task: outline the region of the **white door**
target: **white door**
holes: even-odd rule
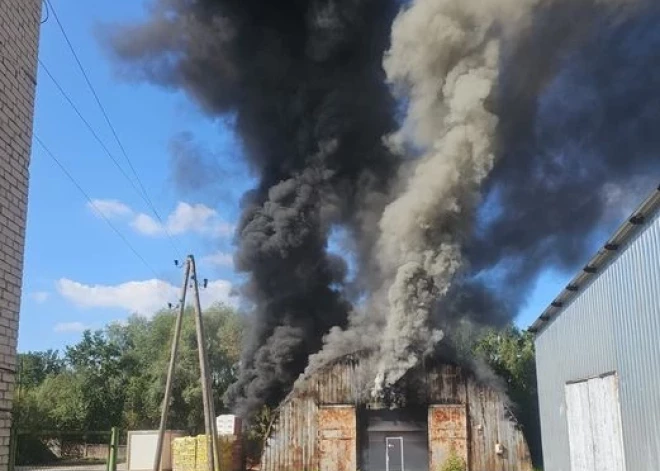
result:
[[[620,407],[618,397],[618,388],[616,375],[612,374],[579,382],[566,384],[565,390],[570,451],[571,471],[625,471],[625,466],[621,426]]]
[[[594,445],[594,455],[595,469],[599,471],[621,471],[625,470],[622,430],[617,378],[614,374],[605,377],[595,378],[589,381],[589,395],[591,407],[592,425]]]
[[[405,471],[404,464],[403,441],[403,437],[386,437],[386,471]]]
[[[582,382],[572,383],[565,385],[565,390],[567,409],[568,432],[570,447],[570,453],[571,471],[596,471],[594,459],[592,424],[591,417],[591,410],[589,402],[589,389],[587,380]]]

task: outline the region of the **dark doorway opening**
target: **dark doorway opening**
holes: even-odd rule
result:
[[[427,409],[410,409],[406,408],[390,410],[364,410],[360,415],[360,448],[359,453],[361,464],[360,469],[364,471],[429,471],[428,424]]]

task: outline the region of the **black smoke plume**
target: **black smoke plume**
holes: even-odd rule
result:
[[[549,267],[573,271],[588,258],[593,234],[605,223],[609,232],[660,183],[660,135],[656,130],[660,124],[660,97],[655,91],[660,84],[660,66],[657,59],[660,46],[660,7],[654,2],[580,1],[541,2],[533,12],[531,25],[511,42],[504,45],[497,99],[499,158],[482,191],[501,209],[482,226],[466,246],[466,256],[475,272],[501,266],[498,292],[506,297],[510,308],[516,310],[542,269]]]
[[[236,268],[250,276],[243,293],[254,305],[253,330],[242,360],[240,378],[229,393],[237,411],[245,414],[282,399],[300,373],[347,353],[375,352],[375,388],[390,385],[441,345],[457,325],[503,325],[513,319],[530,288],[544,268],[574,269],[587,258],[592,236],[623,201],[640,199],[660,181],[660,69],[660,7],[644,0],[415,0],[402,4],[393,0],[157,0],[144,23],[106,29],[121,70],[132,77],[187,92],[211,117],[232,117],[247,161],[260,180],[256,188],[244,196],[237,234]],[[354,303],[355,285],[347,289],[345,261],[327,252],[329,232],[338,225],[347,229],[358,268],[357,291],[365,301]],[[402,123],[395,123],[396,104],[391,92],[405,109]],[[187,182],[209,181],[188,175]]]
[[[142,24],[105,30],[126,74],[165,86],[183,89],[211,116],[235,115],[236,129],[242,140],[244,155],[260,179],[258,187],[244,197],[242,218],[237,233],[236,267],[251,276],[243,294],[254,304],[253,332],[243,357],[239,381],[229,393],[239,413],[249,412],[264,403],[276,403],[306,366],[308,355],[320,349],[323,335],[333,326],[345,326],[350,306],[340,290],[346,273],[343,261],[327,254],[328,234],[333,225],[347,225],[359,250],[371,250],[374,236],[365,223],[366,214],[377,211],[397,166],[397,158],[382,145],[382,137],[394,129],[393,100],[386,86],[380,60],[389,43],[390,24],[397,10],[392,3],[379,0],[300,1],[238,0],[161,0],[152,5],[150,18]]]

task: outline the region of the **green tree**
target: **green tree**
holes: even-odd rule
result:
[[[65,361],[70,370],[80,382],[85,405],[86,412],[82,430],[107,430],[121,422],[123,413],[125,386],[127,379],[123,366],[123,357],[122,352],[118,345],[110,339],[105,331],[84,331],[82,340],[77,344],[71,347],[67,347],[65,354]]]
[[[28,393],[26,400],[30,401],[38,417],[28,416],[23,424],[31,430],[37,431],[46,430],[71,430],[75,431],[84,430],[89,412],[84,392],[85,387],[83,378],[71,372],[66,372],[56,375],[50,376],[39,386]]]
[[[50,375],[60,374],[64,368],[64,361],[59,356],[59,352],[54,350],[48,350],[43,352],[29,352],[18,355],[19,374],[20,386],[31,388],[39,385]]]
[[[67,348],[62,359],[56,352],[32,352],[22,355],[25,372],[25,381],[15,403],[15,413],[23,430],[92,431],[106,430],[118,425],[126,429],[143,429],[158,426],[175,319],[175,314],[169,310],[154,314],[152,318],[133,316],[124,323],[116,323],[96,332],[86,331],[79,342]],[[217,304],[204,312],[205,333],[214,393],[216,411],[221,412],[227,408],[222,399],[228,386],[235,381],[243,334],[243,319],[233,308]],[[203,413],[199,375],[197,341],[192,309],[186,309],[173,388],[169,427],[198,432],[203,425]]]
[[[516,415],[522,427],[529,446],[534,464],[540,464],[542,460],[540,430],[539,409],[537,391],[534,337],[529,331],[522,331],[513,326],[500,331],[493,330],[486,333],[477,343],[475,349],[476,353],[482,356],[496,373],[506,381],[508,395],[516,406]]]
[[[162,311],[149,320],[137,317],[131,317],[125,326],[113,326],[113,334],[126,346],[125,361],[134,370],[126,390],[126,405],[124,409],[124,419],[127,425],[154,426],[158,423],[169,357],[175,317],[172,312]],[[217,305],[205,310],[204,319],[210,370],[212,379],[216,411],[220,412],[226,408],[221,399],[228,386],[235,381],[238,359],[240,354],[243,328],[242,318],[234,309],[222,305]],[[184,315],[170,408],[170,423],[172,427],[198,432],[203,421],[202,396],[200,386],[196,332],[192,308],[187,308]]]

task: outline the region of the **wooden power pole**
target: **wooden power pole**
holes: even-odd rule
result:
[[[191,281],[194,295],[195,320],[200,370],[200,379],[204,412],[205,432],[207,444],[209,471],[217,471],[219,467],[219,457],[214,403],[206,343],[201,305],[200,300],[198,279],[194,257],[190,254],[186,259],[184,269],[184,276],[179,303],[179,310],[176,318],[164,396],[155,458],[153,471],[160,471],[161,461],[170,402],[172,386],[185,307],[188,286]]]

